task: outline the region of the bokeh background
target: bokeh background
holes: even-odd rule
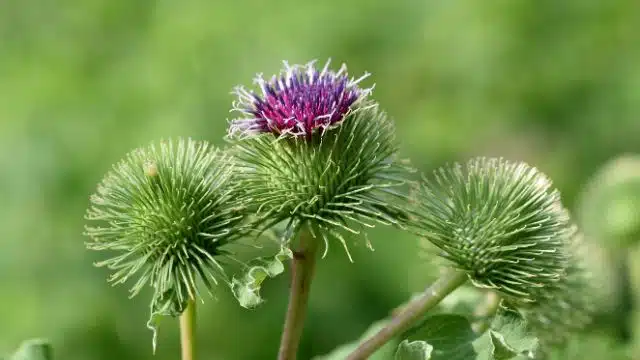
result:
[[[640,5],[636,0],[442,1],[373,1],[369,0],[281,1],[240,0],[219,2],[200,0],[3,0],[0,9],[0,353],[12,351],[24,338],[45,337],[53,342],[57,360],[172,359],[178,358],[177,324],[168,318],[161,325],[157,355],[151,355],[151,333],[144,327],[148,316],[148,293],[129,301],[126,287],[111,288],[105,281],[108,271],[91,267],[97,256],[84,250],[83,219],[89,196],[105,172],[129,150],[161,138],[187,136],[223,144],[234,85],[250,84],[256,72],[278,73],[283,59],[295,63],[332,58],[336,66],[345,61],[355,77],[368,70],[373,75],[365,84],[377,84],[373,96],[395,120],[402,153],[423,171],[481,154],[530,162],[553,178],[567,206],[574,211],[585,183],[606,161],[621,154],[640,151]],[[434,265],[420,258],[415,239],[395,230],[381,228],[369,233],[375,252],[369,251],[361,240],[353,248],[354,265],[336,245],[318,267],[300,359],[328,352],[343,342],[358,338],[372,321],[382,318],[436,275]],[[288,276],[269,281],[263,291],[268,302],[255,311],[242,310],[225,288],[198,309],[199,351],[207,359],[272,359],[276,355],[286,301]]]

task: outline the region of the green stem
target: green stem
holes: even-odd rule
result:
[[[408,329],[428,311],[438,304],[443,299],[454,290],[464,283],[467,279],[466,273],[456,270],[451,270],[443,275],[420,295],[403,307],[398,314],[394,316],[388,324],[376,334],[363,343],[345,359],[350,360],[362,360],[366,359],[373,354],[386,343],[395,337]]]
[[[188,299],[184,312],[180,315],[180,319],[181,351],[181,360],[195,360],[195,324],[196,320],[195,311],[195,301],[192,299]]]
[[[293,251],[293,258],[291,261],[291,285],[289,302],[282,335],[278,358],[280,360],[295,360],[300,340],[302,335],[312,279],[313,279],[317,255],[318,241],[312,238],[307,231],[302,229],[298,248]]]
[[[479,335],[483,333],[488,330],[495,315],[499,307],[501,299],[497,293],[493,291],[489,291],[486,295],[486,301],[479,306],[474,313],[474,316],[478,318],[475,322],[472,323],[472,329],[475,333]]]

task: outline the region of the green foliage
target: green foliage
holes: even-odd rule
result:
[[[407,340],[403,340],[399,345],[395,355],[394,360],[430,360],[433,347],[424,341],[414,341],[410,342]]]
[[[317,236],[323,239],[328,246],[328,236],[336,237],[348,251],[344,233],[360,234],[362,229],[373,227],[376,223],[397,224],[401,211],[393,202],[405,196],[393,189],[406,184],[405,167],[395,160],[397,145],[394,140],[394,129],[391,120],[372,103],[352,111],[347,115],[340,125],[310,139],[286,136],[276,136],[271,133],[233,140],[233,152],[239,161],[239,176],[243,189],[256,203],[258,216],[273,224],[287,221],[292,234],[304,222],[312,222],[320,232]]]
[[[288,247],[282,246],[280,252],[270,259],[264,258],[255,258],[251,263],[246,265],[245,272],[241,278],[233,278],[230,285],[234,295],[242,307],[250,309],[257,307],[264,301],[260,295],[261,284],[269,277],[272,278],[284,272],[285,266],[284,261],[293,257],[292,251]]]
[[[489,360],[526,359],[535,352],[538,346],[537,338],[528,332],[524,322],[511,320],[499,315],[492,322],[489,330],[480,334],[473,331],[471,324],[467,318],[461,315],[445,314],[437,314],[429,317],[418,326],[404,336],[408,338],[402,341],[397,351],[410,359],[417,354],[426,354],[424,359],[433,360]]]
[[[437,314],[427,318],[420,324],[405,334],[401,342],[394,340],[388,343],[370,359],[384,360],[493,360],[521,360],[532,359],[538,348],[538,339],[528,331],[525,323],[519,320],[515,320],[500,316],[496,317],[492,322],[489,330],[481,334],[475,333],[472,329],[470,321],[464,316],[451,314]],[[338,348],[328,356],[314,360],[331,360],[344,359],[361,341]],[[386,322],[380,322],[367,331],[363,338],[375,333],[384,326]],[[394,345],[395,353],[386,351],[390,345]]]
[[[533,302],[540,288],[549,287],[563,277],[566,268],[568,255],[564,249],[570,233],[569,215],[560,202],[560,193],[553,188],[550,180],[536,169],[523,163],[515,163],[497,159],[477,158],[464,165],[457,164],[435,171],[433,180],[425,179],[414,193],[415,210],[410,222],[419,234],[443,251],[439,254],[467,272],[476,286],[495,289],[504,295],[519,302]]]
[[[472,330],[469,320],[465,317],[460,315],[446,314],[437,314],[427,318],[419,325],[405,335],[409,341],[424,341],[428,344],[433,347],[430,360],[464,360],[473,359],[477,354],[472,345],[473,341],[477,338],[477,334]]]
[[[491,353],[492,358],[496,360],[506,360],[514,358],[519,355],[519,352],[508,344],[507,343],[503,335],[499,333],[489,329],[489,336],[490,334],[492,348]]]
[[[516,320],[501,316],[497,316],[493,321],[489,330],[476,340],[474,342],[474,347],[479,354],[476,360],[504,360],[509,359],[518,360],[522,360],[535,358],[539,350],[539,344],[538,339],[532,332],[528,331],[526,323],[520,320]]]

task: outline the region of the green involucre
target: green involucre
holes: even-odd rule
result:
[[[114,271],[108,280],[115,284],[123,283],[133,277],[138,277],[131,289],[131,297],[139,293],[144,286],[149,285],[153,288],[152,315],[178,315],[183,311],[186,301],[201,296],[197,284],[201,280],[209,294],[220,279],[228,281],[220,260],[229,254],[225,246],[244,235],[244,207],[237,197],[237,183],[231,178],[236,168],[231,158],[206,143],[180,139],[176,141],[165,141],[132,151],[109,172],[98,186],[97,193],[91,196],[86,218],[89,222],[85,233],[92,239],[86,246],[92,250],[109,251],[112,257],[95,265],[105,266]]]
[[[523,163],[516,163],[494,158],[475,158],[464,165],[456,164],[435,171],[433,181],[425,178],[413,193],[413,204],[409,223],[416,233],[440,249],[439,255],[449,260],[457,267],[467,272],[475,286],[495,289],[508,299],[515,299],[522,303],[535,302],[540,290],[549,287],[564,277],[568,263],[567,243],[571,230],[568,213],[561,204],[559,191],[552,189],[552,182],[538,170]]]
[[[404,213],[394,202],[404,196],[393,189],[406,183],[405,168],[395,158],[397,147],[394,138],[394,129],[391,120],[374,105],[369,105],[350,112],[339,126],[314,134],[311,138],[282,135],[278,137],[269,133],[234,140],[235,154],[241,164],[239,170],[242,187],[258,206],[256,210],[259,217],[270,225],[285,221],[292,232],[304,222],[311,222],[320,234],[312,235],[322,237],[327,245],[328,235],[335,237],[346,247],[343,231],[359,234],[362,227],[373,227],[375,223],[388,224],[397,224]]]

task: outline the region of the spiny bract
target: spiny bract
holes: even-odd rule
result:
[[[551,180],[537,170],[523,163],[515,163],[493,158],[479,158],[470,160],[465,166],[458,164],[435,171],[435,180],[425,179],[415,190],[409,223],[415,232],[440,249],[439,255],[449,260],[457,267],[466,271],[473,283],[477,286],[495,289],[507,298],[516,299],[524,303],[534,302],[539,288],[548,287],[564,277],[567,266],[566,244],[571,232],[568,213],[561,205],[559,191],[552,189]]]
[[[131,296],[137,295],[146,284],[153,287],[152,313],[175,316],[182,312],[187,299],[195,299],[200,294],[196,283],[201,280],[209,291],[221,278],[226,279],[220,259],[228,254],[225,246],[243,235],[243,207],[235,195],[237,187],[231,178],[235,168],[230,157],[204,142],[182,139],[176,142],[167,141],[132,151],[109,172],[98,186],[97,193],[90,197],[91,205],[85,217],[90,223],[85,232],[92,240],[87,245],[89,249],[111,251],[114,256],[97,264],[115,270],[109,280],[117,285],[136,275],[137,279],[131,290]]]
[[[582,235],[576,232],[569,241],[567,249],[569,258],[566,275],[550,286],[534,289],[536,302],[527,306],[512,302],[506,301],[507,307],[519,313],[526,322],[527,327],[538,340],[537,358],[546,359],[549,353],[555,349],[561,349],[565,347],[571,335],[582,330],[591,322],[595,307],[593,295],[597,290],[593,283],[593,273],[587,268],[586,259],[586,244],[582,239]],[[578,229],[574,227],[574,231]]]
[[[362,91],[350,88],[358,81],[345,82],[347,74],[342,70],[334,74],[325,69],[319,73],[311,71],[299,80],[283,83],[265,92],[270,100],[264,100],[282,110],[298,128],[291,130],[269,130],[260,126],[261,131],[238,133],[233,122],[229,133],[234,145],[234,153],[240,163],[239,174],[243,189],[256,203],[258,216],[271,225],[286,221],[289,229],[295,231],[303,222],[310,222],[324,240],[327,245],[327,234],[338,239],[347,247],[341,230],[358,234],[361,227],[373,227],[375,222],[387,224],[397,223],[402,212],[393,202],[400,195],[393,188],[404,184],[406,167],[395,160],[397,148],[392,121],[373,102],[350,102],[350,109],[335,105],[346,95],[334,95],[348,90],[360,95]],[[256,113],[253,119],[257,124],[268,120]],[[287,67],[286,72],[293,72],[295,78],[300,67]],[[339,118],[329,117],[327,122],[323,120],[326,114],[336,114],[341,113]],[[280,126],[278,121],[269,121],[270,126]],[[295,104],[288,111],[282,107],[287,104]]]
[[[529,307],[520,309],[529,327],[536,335],[540,344],[540,349],[543,353],[548,351],[552,348],[558,348],[564,346],[571,334],[581,330],[590,323],[594,308],[592,296],[595,290],[591,285],[591,275],[584,261],[584,248],[581,234],[576,234],[570,241],[568,249],[570,257],[566,275],[552,286],[536,290],[536,303]]]
[[[270,134],[237,141],[235,149],[240,165],[239,171],[243,189],[257,202],[257,215],[273,224],[287,220],[291,229],[306,221],[314,223],[327,244],[327,233],[337,238],[346,246],[340,229],[357,235],[362,227],[373,227],[374,223],[393,224],[398,222],[401,212],[394,202],[401,194],[394,191],[394,187],[404,184],[403,168],[394,159],[396,149],[391,124],[384,113],[380,113],[375,106],[356,110],[346,118],[341,126],[311,141],[295,138],[276,138]]]

